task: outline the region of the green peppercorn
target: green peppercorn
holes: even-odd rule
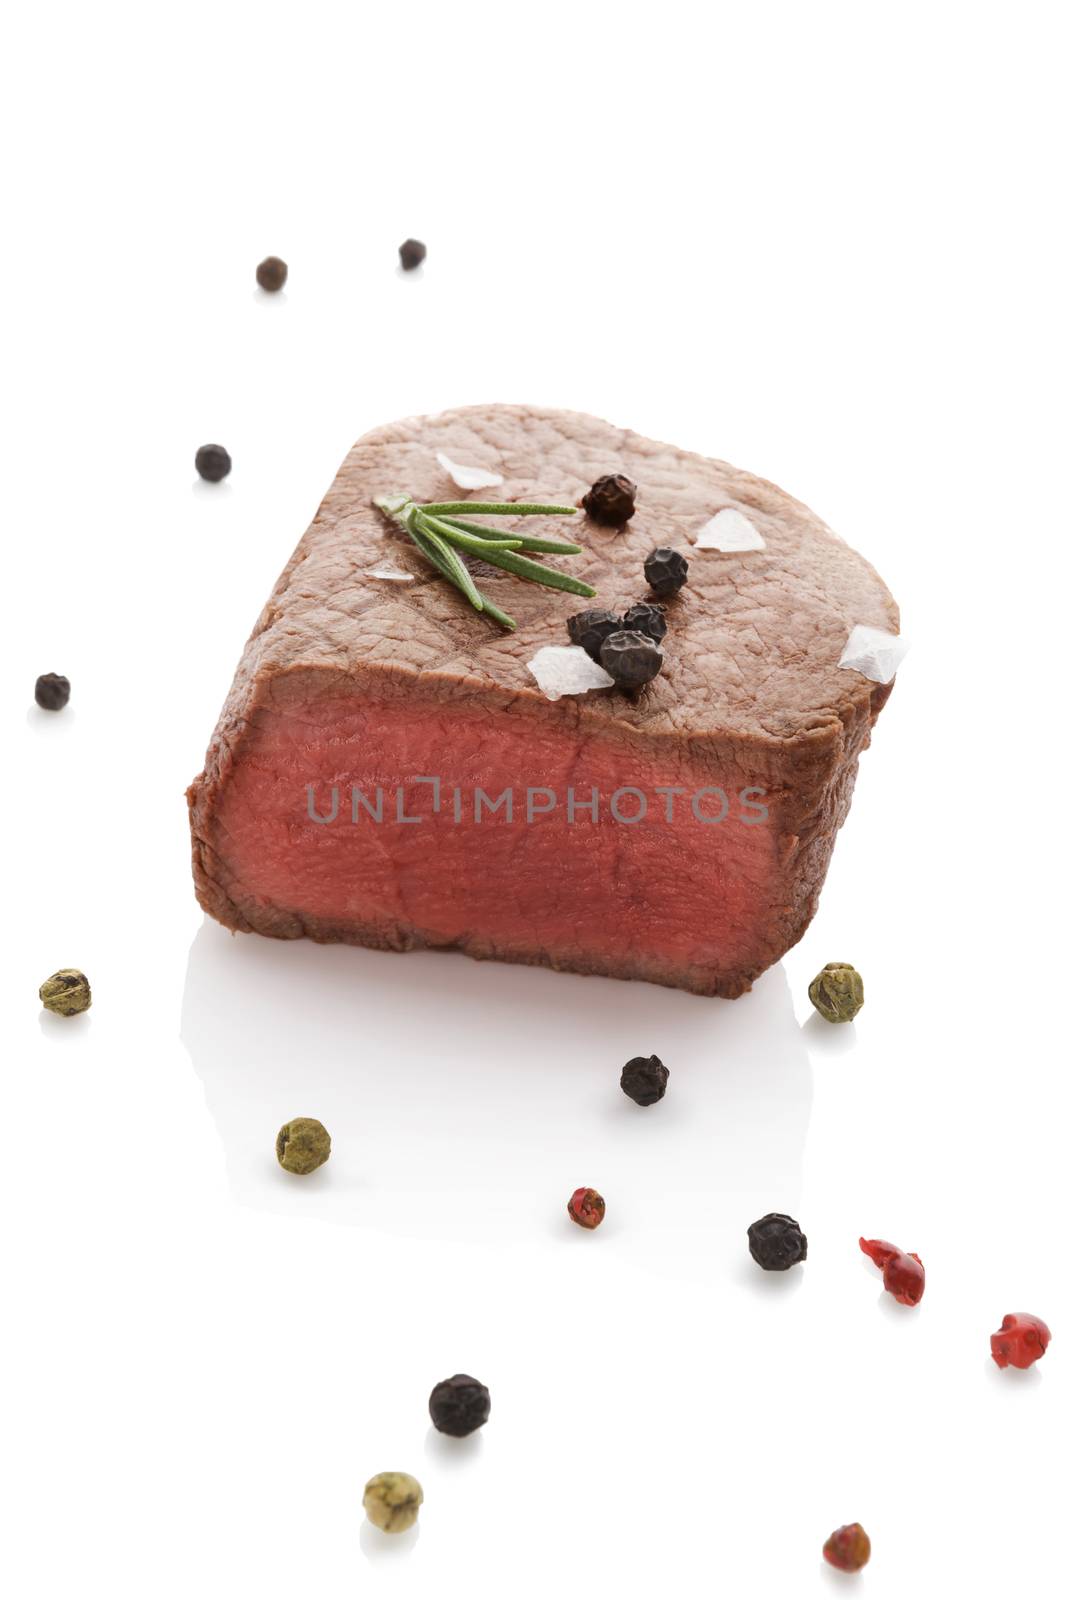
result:
[[[276,1153],[279,1163],[286,1171],[306,1176],[328,1161],[331,1151],[331,1138],[324,1125],[316,1119],[301,1117],[286,1123],[279,1131],[276,1142]]]
[[[363,1503],[368,1518],[374,1526],[389,1534],[405,1532],[416,1522],[423,1499],[423,1490],[415,1478],[403,1472],[383,1472],[370,1479],[364,1490]]]
[[[73,1016],[86,1011],[91,1005],[91,992],[89,982],[85,975],[77,969],[59,969],[40,986],[39,997],[44,1007],[51,1012],[63,1016]]]
[[[825,966],[809,986],[808,993],[812,1004],[822,1017],[831,1023],[850,1022],[854,1019],[864,1004],[863,980],[854,967],[846,963],[830,963]]]

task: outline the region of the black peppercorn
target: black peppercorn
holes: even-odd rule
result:
[[[195,459],[196,470],[202,478],[209,482],[219,482],[229,474],[232,464],[230,456],[223,446],[215,444],[206,444],[198,449]]]
[[[666,616],[662,607],[654,603],[638,602],[628,608],[622,620],[622,627],[642,633],[659,644],[666,635],[668,627]]]
[[[669,1070],[656,1055],[645,1058],[633,1058],[624,1065],[620,1081],[623,1092],[640,1106],[648,1106],[656,1103],[664,1097],[669,1077]]]
[[[581,646],[595,661],[599,661],[601,647],[605,639],[623,627],[622,621],[615,613],[602,609],[590,609],[567,618],[567,630],[572,643]]]
[[[797,1222],[787,1215],[771,1213],[763,1217],[748,1228],[749,1249],[754,1260],[766,1271],[784,1271],[805,1260],[807,1253],[807,1241]]]
[[[430,1393],[429,1408],[432,1423],[438,1431],[453,1437],[466,1437],[484,1424],[490,1415],[490,1396],[487,1387],[469,1375],[459,1374],[438,1383]]]
[[[420,266],[426,257],[427,251],[425,244],[418,240],[408,238],[399,248],[400,259],[403,270],[410,271]]]
[[[681,589],[687,581],[688,562],[678,551],[664,547],[653,550],[644,562],[644,574],[650,588],[659,596],[664,597],[672,595]]]
[[[269,256],[257,265],[256,274],[256,279],[259,286],[268,292],[276,292],[282,289],[287,281],[288,271],[287,263],[275,256]]]
[[[70,683],[66,677],[51,672],[38,677],[35,686],[35,699],[38,706],[51,711],[58,711],[66,706],[70,697]]]
[[[627,630],[621,630],[608,636],[602,644],[599,658],[601,666],[608,672],[618,686],[629,689],[639,688],[656,677],[663,665],[663,655],[656,641],[641,633]]]
[[[592,520],[608,526],[621,527],[635,514],[636,485],[627,477],[621,474],[610,474],[597,479],[580,503]]]

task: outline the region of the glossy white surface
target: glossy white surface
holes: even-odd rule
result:
[[[1057,745],[1061,722],[1063,257],[1057,231],[1063,125],[1053,7],[823,5],[683,8],[244,7],[192,4],[173,14],[129,5],[24,7],[5,38],[6,324],[0,519],[7,538],[0,708],[5,730],[3,960],[3,1482],[5,1591],[21,1600],[312,1595],[812,1598],[844,1585],[819,1556],[836,1524],[862,1519],[875,1554],[856,1591],[874,1597],[1049,1593],[1058,1566],[1067,1322],[1062,1265],[1062,863]],[[191,894],[184,804],[246,632],[353,438],[388,417],[490,398],[570,405],[752,468],[812,503],[893,585],[913,647],[867,756],[817,920],[800,946],[737,1003],[502,966],[237,939],[204,922]],[[389,1466],[415,1472],[427,1493],[418,1533],[389,1541],[363,1522],[362,1483]],[[481,1435],[457,1445],[428,1428],[430,1386],[458,1369],[490,1385],[494,1413]],[[745,1227],[771,1208],[798,1215],[811,1241],[806,1267],[773,1279],[748,1260]],[[889,1302],[855,1241],[881,1234],[924,1256],[930,1287],[917,1312]],[[810,1014],[805,985],[826,959],[853,960],[869,996],[857,1026],[835,1031]],[[298,1113],[322,1117],[335,1138],[329,1166],[302,1182],[273,1163],[276,1127]],[[987,1341],[1005,1311],[1046,1318],[1053,1347],[1029,1375],[995,1370]],[[69,1023],[40,1013],[36,986],[69,963],[89,972],[94,1009]],[[624,1059],[654,1049],[673,1071],[666,1101],[640,1111],[616,1087]],[[595,1235],[571,1227],[563,1206],[578,1183],[604,1191],[608,1218]],[[212,439],[231,449],[233,476],[216,488],[194,481],[194,449]],[[52,669],[72,678],[72,704],[57,717],[32,706],[33,678]],[[269,251],[290,262],[283,294],[257,292],[253,267]],[[425,268],[400,275],[395,247],[411,233],[429,244]]]

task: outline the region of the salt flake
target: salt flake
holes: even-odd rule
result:
[[[389,581],[406,582],[414,581],[414,574],[403,570],[388,562],[384,562],[366,571],[365,576],[371,578]]]
[[[455,463],[442,451],[437,451],[436,456],[437,461],[450,476],[457,487],[470,490],[500,486],[504,481],[501,476],[477,467]]]
[[[526,665],[548,700],[555,701],[565,695],[581,694],[590,690],[610,687],[614,680],[581,646],[546,646],[537,651]]]
[[[700,531],[696,543],[697,549],[712,549],[724,552],[738,552],[765,549],[766,545],[762,536],[753,523],[737,510],[729,507],[720,511],[708,521]]]
[[[870,680],[882,684],[890,684],[909,647],[908,641],[874,626],[860,624],[853,627],[839,661],[838,666],[858,671]]]

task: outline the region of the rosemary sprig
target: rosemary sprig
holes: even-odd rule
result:
[[[533,515],[575,515],[577,507],[556,504],[489,502],[478,502],[464,501],[457,502],[426,503],[419,508],[431,515],[489,514],[526,516]]]
[[[439,518],[452,526],[481,538],[497,542],[509,541],[503,548],[511,547],[510,542],[516,539],[515,535],[510,534],[503,530],[471,523],[449,516]],[[522,535],[517,538],[523,549],[546,553],[565,554],[581,554],[581,546],[560,541],[539,539]]]
[[[484,603],[467,569],[454,553],[447,542],[439,536],[437,527],[432,526],[429,520],[415,517],[413,523],[428,545],[433,547],[440,559],[442,567],[447,570],[452,580],[469,601],[475,610],[482,611]]]
[[[582,581],[525,557],[520,552],[580,554],[581,546],[516,534],[468,522],[458,513],[519,516],[538,515],[574,515],[576,507],[526,503],[446,502],[418,505],[407,495],[375,497],[375,505],[404,529],[422,555],[465,596],[473,608],[511,631],[517,626],[513,618],[490,603],[478,590],[457,549],[526,580],[586,597],[594,597],[596,590]]]
[[[459,548],[480,557],[485,550],[504,549],[518,550],[524,547],[525,540],[502,533],[499,539],[486,538],[476,524],[467,524],[467,530],[461,530],[458,524],[450,519],[441,519],[429,516],[420,508],[415,519],[420,526],[432,528],[440,537],[445,538]]]
[[[410,529],[410,534],[418,549],[441,573],[449,582],[456,583],[454,576],[447,565],[441,560],[434,547],[425,537],[415,529]],[[512,631],[516,629],[518,623],[506,613],[500,610],[484,597],[480,597],[482,601],[482,614],[497,622],[503,627]]]

